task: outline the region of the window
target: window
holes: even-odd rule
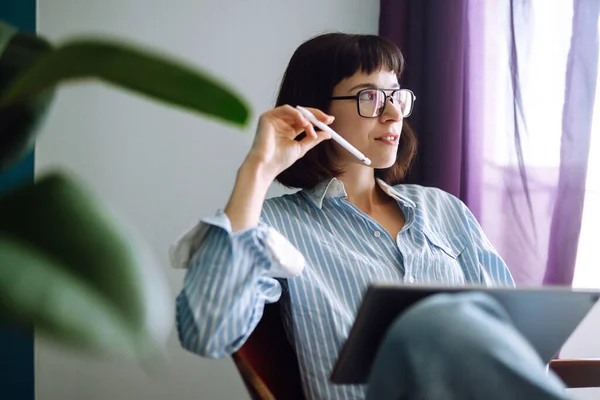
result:
[[[572,19],[572,1],[561,1],[548,8],[545,1],[536,0],[532,2],[535,21],[535,25],[529,55],[528,71],[524,71],[527,84],[523,89],[524,106],[527,117],[529,138],[523,142],[528,167],[558,169],[560,161],[560,138],[562,134],[561,124],[564,88],[564,82],[559,79],[565,76],[566,70],[565,60],[570,46],[571,24],[563,21]],[[600,92],[597,88],[593,121],[582,225],[579,241],[573,286],[583,288],[600,288],[600,262],[595,251],[600,244]]]
[[[510,64],[506,40],[506,29],[509,19],[505,3],[500,2],[496,10],[486,17],[486,34],[485,75],[493,78],[485,81],[486,107],[484,137],[483,203],[482,224],[493,243],[522,282],[537,284],[543,280],[548,252],[548,239],[553,212],[560,169],[560,157],[566,69],[571,42],[573,10],[573,0],[561,0],[548,7],[547,0],[532,0],[526,3],[529,9],[521,10],[514,15],[524,15],[523,21],[515,20],[515,33],[522,38],[527,37],[528,41],[518,40],[520,86],[527,129],[521,129],[521,146],[526,167],[535,225],[524,224],[523,234],[516,231],[517,220],[529,222],[530,213],[526,208],[527,202],[522,189],[512,131],[513,121],[513,95],[510,89],[510,71],[503,66]],[[585,199],[573,286],[580,287],[600,288],[600,262],[595,251],[600,245],[600,92],[597,88],[592,130]],[[519,216],[506,218],[500,216],[508,210],[524,210]],[[505,197],[509,187],[514,198]]]
[[[600,288],[600,261],[596,252],[600,244],[600,91],[597,86],[596,92],[592,128],[590,154],[586,182],[586,192],[584,204],[583,216],[573,286],[584,288]],[[600,82],[600,68],[598,74],[598,82]]]

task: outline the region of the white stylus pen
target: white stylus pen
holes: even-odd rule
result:
[[[309,110],[300,106],[295,107],[313,124],[322,130],[331,133],[332,139],[338,143],[356,157],[360,160],[366,165],[370,165],[372,161],[368,158],[348,142],[337,133],[328,126],[322,122],[317,119]]]

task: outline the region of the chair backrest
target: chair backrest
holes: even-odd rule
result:
[[[233,356],[234,361],[253,399],[266,400],[304,400],[297,358],[292,346],[287,339],[283,325],[279,303],[266,305],[260,322],[246,342]]]

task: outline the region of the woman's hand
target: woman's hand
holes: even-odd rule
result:
[[[288,105],[284,105],[273,109],[261,115],[253,145],[245,160],[238,171],[236,182],[225,211],[230,221],[232,231],[236,232],[254,227],[258,224],[263,204],[269,187],[275,178],[279,174],[323,140],[332,138],[328,132],[316,132],[310,122],[296,109]],[[333,122],[333,117],[327,115],[320,110],[308,108],[322,122],[329,124]],[[306,136],[300,140],[294,140],[301,132],[306,132]]]
[[[324,140],[332,138],[329,133],[322,131],[316,132],[312,124],[296,109],[288,105],[284,105],[263,113],[260,117],[253,145],[244,163],[251,163],[256,166],[260,164],[260,169],[268,175],[272,181],[278,175],[307,153],[311,149]],[[326,124],[331,124],[334,118],[317,109],[307,108],[319,120]],[[300,140],[294,140],[303,132],[307,133],[305,137]]]

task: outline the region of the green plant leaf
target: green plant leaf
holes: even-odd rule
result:
[[[167,57],[123,43],[100,40],[81,40],[67,43],[41,56],[25,73],[21,74],[0,99],[0,107],[16,102],[22,101],[66,81],[85,78],[97,78],[109,83],[143,94],[166,103],[219,118],[226,121],[244,125],[249,118],[249,111],[244,101],[230,89],[205,73],[186,66]]]
[[[37,95],[29,98],[27,102],[13,104],[0,108],[0,171],[9,167],[25,153],[33,145],[37,131],[47,113],[53,97],[53,90],[47,90]],[[4,90],[43,53],[51,50],[52,46],[44,38],[27,33],[18,31],[13,27],[0,21],[0,94]]]
[[[0,318],[20,324],[33,324],[36,330],[61,342],[97,351],[140,355],[160,349],[171,329],[173,319],[172,306],[167,283],[159,276],[156,263],[132,233],[119,223],[83,189],[73,181],[59,175],[50,175],[34,185],[24,186],[0,199],[0,312]]]
[[[136,336],[129,325],[116,311],[113,305],[96,290],[92,290],[73,274],[69,274],[66,268],[39,250],[23,242],[15,240],[8,235],[0,234],[0,286],[2,300],[0,311],[4,323],[7,319],[17,323],[32,324],[42,331],[58,338],[63,342],[80,346],[90,346],[117,352],[130,351]]]
[[[12,104],[0,109],[0,172],[11,166],[15,162],[21,158],[34,145],[37,133],[46,116],[53,98],[53,92],[46,91],[32,99],[27,103]]]

